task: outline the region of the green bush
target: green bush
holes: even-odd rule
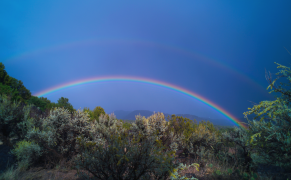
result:
[[[291,72],[289,67],[286,67],[276,63],[281,70],[276,75],[283,74],[272,82],[272,78],[268,78],[270,83],[267,89],[276,89],[269,92],[279,92],[282,96],[274,101],[264,101],[259,104],[254,106],[253,108],[249,108],[249,111],[244,113],[246,117],[250,114],[256,114],[256,117],[254,117],[253,121],[248,120],[250,125],[249,130],[251,134],[250,144],[258,149],[257,153],[254,158],[256,159],[256,163],[273,164],[282,167],[291,169],[291,135],[291,116],[290,111],[291,95],[291,90],[287,90],[282,88],[283,82],[279,87],[275,87],[276,80],[280,77],[286,77],[291,83]],[[260,120],[256,119],[261,116]],[[265,76],[268,77],[268,74]]]
[[[183,147],[185,148],[191,153],[193,154],[201,160],[205,158],[211,158],[215,152],[214,150],[215,145],[219,142],[219,139],[216,134],[216,131],[211,131],[208,127],[207,123],[202,122],[198,124],[195,127],[193,132],[189,138],[188,143]]]
[[[179,164],[173,163],[174,158],[172,156],[174,152],[161,153],[164,147],[152,145],[156,138],[150,137],[141,142],[137,136],[137,140],[133,139],[132,143],[128,143],[127,135],[119,135],[112,134],[111,137],[106,139],[108,146],[97,145],[93,143],[84,142],[82,137],[78,138],[79,145],[82,149],[81,153],[74,161],[77,169],[86,169],[96,178],[101,180],[116,179],[146,180],[155,179],[164,179],[168,178],[173,170],[178,167]],[[79,173],[82,178],[89,179],[89,174],[83,173]]]
[[[34,162],[42,155],[42,149],[39,145],[34,142],[23,140],[18,142],[17,142],[13,150],[11,150],[11,153],[16,156],[18,161],[25,161],[29,163]]]
[[[0,85],[0,94],[4,94],[8,95],[9,99],[10,97],[12,102],[16,101],[20,101],[21,99],[21,95],[20,97],[19,93],[16,89],[12,89],[10,86],[2,84],[1,82]]]
[[[14,145],[9,139],[15,136],[17,136],[17,138],[24,139],[27,132],[28,126],[32,123],[32,119],[30,117],[30,111],[32,107],[31,105],[25,106],[20,104],[20,102],[15,101],[12,103],[7,96],[8,95],[2,94],[4,95],[0,95],[0,138],[4,145],[7,145],[11,147]]]
[[[156,140],[156,144],[160,143],[166,147],[168,147],[163,151],[175,151],[179,148],[178,147],[182,142],[182,138],[181,138],[176,134],[170,131],[169,126],[168,127],[169,122],[166,121],[163,113],[155,113],[148,118],[142,117],[139,115],[136,116],[136,120],[132,125],[130,129],[131,135],[135,136],[142,135],[143,139],[142,140],[147,138],[150,137],[155,137],[157,141]]]
[[[43,156],[41,158],[42,162],[47,161],[49,167],[54,167],[60,161],[64,159],[69,161],[78,151],[78,147],[76,143],[76,139],[80,134],[84,135],[87,140],[93,140],[93,136],[97,142],[104,143],[98,134],[92,129],[93,125],[88,122],[88,116],[81,112],[74,112],[73,118],[69,111],[63,108],[55,108],[50,111],[49,117],[41,118],[39,127],[34,127],[29,129],[27,133],[27,139],[36,143],[41,147]]]
[[[251,169],[257,168],[253,161],[252,155],[251,155],[254,150],[256,150],[256,148],[249,143],[250,136],[250,132],[240,127],[239,128],[235,127],[233,131],[231,131],[228,133],[223,133],[222,139],[223,137],[224,142],[233,143],[235,144],[235,148],[236,150],[235,155],[232,155],[228,154],[228,156],[233,157],[230,159],[236,159],[235,165],[236,167],[241,166],[242,166],[248,171]]]

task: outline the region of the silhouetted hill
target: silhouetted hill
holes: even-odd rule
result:
[[[130,111],[117,110],[113,112],[117,119],[124,119],[125,115],[126,116],[130,113],[132,112]]]

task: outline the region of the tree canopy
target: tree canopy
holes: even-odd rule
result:
[[[4,64],[0,62],[0,83],[2,84],[1,89],[1,93],[7,93],[12,96],[10,97],[15,100],[18,100],[27,104],[27,102],[31,97],[31,92],[24,86],[22,81],[9,76],[5,69],[5,68]],[[6,86],[8,86],[12,89],[10,89]]]

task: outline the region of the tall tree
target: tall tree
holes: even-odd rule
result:
[[[58,107],[65,107],[63,108],[68,109],[72,114],[75,110],[76,111],[73,107],[69,102],[69,99],[67,98],[61,97],[60,99],[59,97],[58,104],[57,102]]]

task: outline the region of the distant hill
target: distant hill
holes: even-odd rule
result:
[[[132,112],[130,111],[117,110],[113,112],[117,119],[124,119],[124,117],[130,113]]]
[[[114,115],[115,114],[117,119],[127,120],[130,122],[134,122],[135,120],[135,116],[140,114],[141,116],[145,116],[146,118],[150,116],[155,113],[153,111],[145,110],[136,110],[131,112],[129,111],[116,110],[118,111],[114,111]],[[230,120],[226,119],[213,119],[209,118],[199,117],[195,115],[187,114],[175,114],[176,116],[180,116],[185,117],[189,119],[194,121],[195,118],[197,122],[203,121],[202,120],[211,122],[212,123],[215,125],[226,126],[234,126],[234,125]],[[166,120],[169,121],[167,120],[168,114],[171,118],[171,114],[164,113]],[[244,122],[247,122],[243,117],[238,119]]]

